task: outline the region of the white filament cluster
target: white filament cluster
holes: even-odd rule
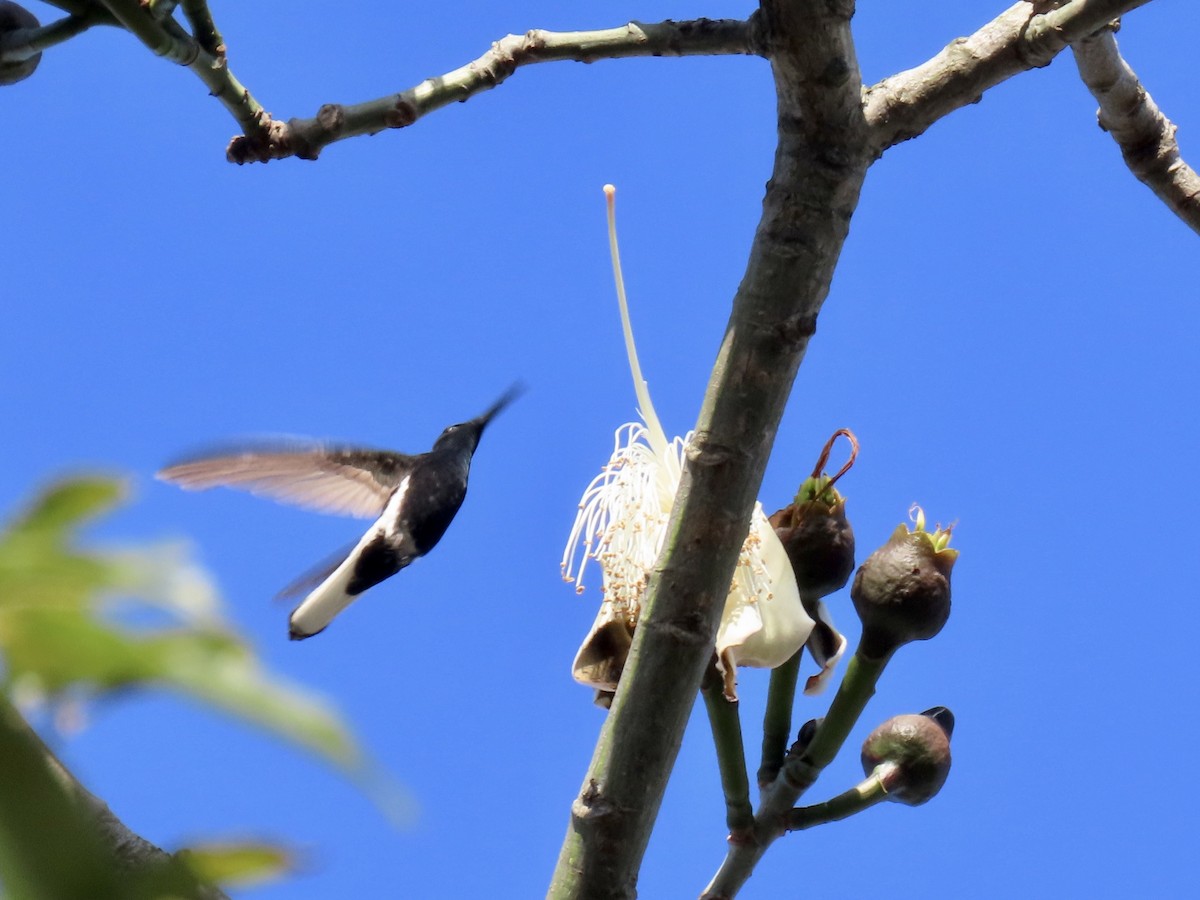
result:
[[[654,451],[645,425],[627,422],[616,430],[614,450],[607,464],[585,489],[574,524],[567,541],[561,565],[564,580],[576,582],[576,592],[584,592],[584,574],[590,559],[601,567],[603,599],[636,622],[647,577],[661,549],[671,505],[679,482],[686,439],[678,438],[666,445],[665,458],[660,458]]]
[[[602,602],[607,603],[632,626],[636,624],[648,579],[665,539],[667,524],[682,473],[684,451],[693,434],[667,442],[663,436],[653,441],[646,425],[628,422],[616,430],[614,450],[607,464],[585,489],[560,563],[564,580],[575,583],[577,594],[584,591],[584,575],[590,559],[600,566],[602,577]],[[764,533],[771,550],[781,550],[761,506],[756,504],[749,531],[742,547],[730,591],[730,600],[736,607],[773,599],[773,578],[764,560]],[[656,453],[655,444],[665,451]]]

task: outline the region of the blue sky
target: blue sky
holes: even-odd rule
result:
[[[640,60],[535,66],[467,104],[449,107],[408,129],[332,145],[319,160],[237,168],[223,161],[233,122],[190,73],[155,58],[124,33],[98,29],[46,54],[35,77],[4,91],[4,324],[0,331],[0,419],[7,423],[0,503],[7,516],[38,484],[79,469],[133,473],[137,501],[91,535],[98,544],[186,536],[218,580],[231,614],[273,668],[336,702],[372,754],[411,789],[422,809],[412,830],[397,831],[336,771],[273,738],[162,693],[104,702],[81,735],[55,742],[68,765],[134,829],[166,847],[208,837],[265,836],[301,849],[304,870],[255,898],[542,896],[603,716],[568,671],[599,597],[563,585],[557,566],[580,493],[610,453],[613,429],[636,415],[607,258],[601,184],[615,182],[633,325],[656,408],[670,434],[692,427],[755,227],[775,139],[769,68],[761,59]],[[842,483],[862,560],[919,501],[933,520],[957,522],[953,616],[939,638],[901,650],[843,755],[805,799],[822,800],[858,780],[857,743],[885,717],[944,704],[957,714],[953,770],[941,795],[918,811],[891,805],[777,843],[742,896],[861,895],[886,881],[890,897],[945,896],[1179,896],[1195,883],[1190,860],[1200,816],[1173,793],[1200,735],[1193,715],[1197,468],[1197,238],[1127,172],[1068,56],[998,87],[873,166],[813,343],[797,380],[760,496],[768,511],[785,504],[833,429],[851,427],[863,444],[858,466]],[[518,378],[529,389],[484,435],[464,509],[435,553],[373,591],[316,640],[290,644],[275,592],[363,527],[228,492],[191,495],[152,481],[152,471],[185,449],[237,435],[288,432],[421,452],[446,425],[478,414]],[[505,33],[747,13],[750,4],[409,4],[361,3],[346,7],[213,3],[235,73],[277,117],[310,116],[321,103],[368,100],[460,66]],[[724,854],[723,805],[703,712],[691,723],[641,877],[644,898],[696,896]],[[1117,40],[1197,163],[1194,41],[1200,9],[1161,0],[1127,17]],[[854,29],[867,82],[920,62],[1003,10],[1003,2],[860,3]],[[742,673],[743,722],[759,719],[766,674]],[[857,623],[844,592],[830,601],[836,620],[854,637]],[[798,720],[822,714],[828,698],[802,702]]]

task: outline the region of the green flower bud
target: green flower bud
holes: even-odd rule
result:
[[[40,27],[37,18],[25,8],[9,0],[0,0],[0,37],[19,29],[34,28]],[[38,66],[42,54],[39,52],[26,58],[9,62],[0,62],[0,85],[11,85],[28,78]]]
[[[859,653],[871,659],[884,659],[901,645],[916,640],[927,640],[939,633],[949,616],[951,602],[950,575],[959,551],[948,548],[950,529],[939,529],[932,533],[924,532],[924,516],[918,507],[915,530],[911,532],[903,525],[899,526],[886,543],[869,557],[858,570],[851,589],[851,598],[863,625]]]
[[[937,794],[946,781],[951,764],[949,733],[934,714],[902,714],[888,720],[869,735],[862,747],[862,763],[865,774],[877,773],[888,793],[887,800],[913,806],[921,805]],[[948,715],[952,728],[953,717],[943,706],[929,712]]]

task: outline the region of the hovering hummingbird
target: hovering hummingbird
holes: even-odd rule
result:
[[[315,585],[289,617],[289,637],[297,641],[316,635],[364,591],[391,576],[431,550],[442,537],[465,499],[471,460],[487,423],[521,392],[515,385],[481,416],[445,429],[426,453],[414,455],[357,447],[319,444],[261,445],[196,457],[162,469],[155,477],[193,491],[219,486],[234,488],[280,501],[325,512],[377,519],[348,554],[298,580],[280,594],[294,596]]]

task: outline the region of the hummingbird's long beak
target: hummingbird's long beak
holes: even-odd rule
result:
[[[483,414],[472,420],[482,430],[489,423],[492,418],[523,393],[525,389],[524,385],[519,382],[512,386]]]

